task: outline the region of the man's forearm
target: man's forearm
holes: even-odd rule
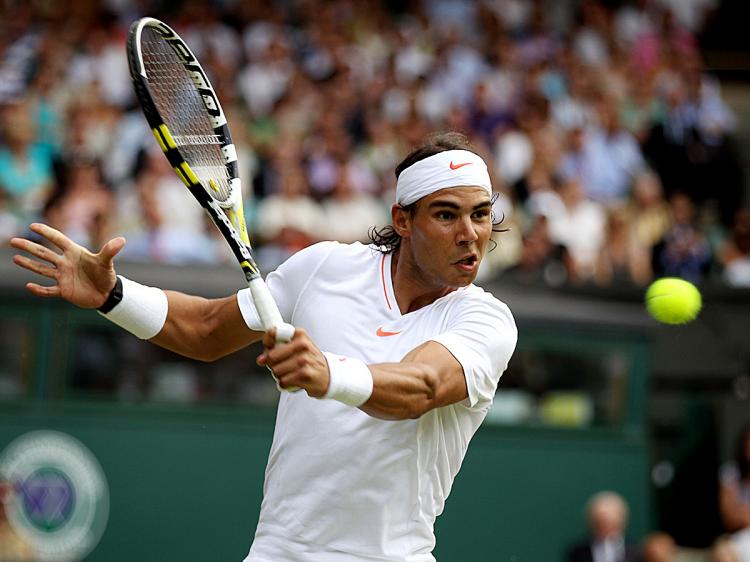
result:
[[[431,365],[414,363],[387,363],[369,366],[373,379],[373,391],[369,399],[360,408],[369,415],[377,418],[389,420],[400,420],[417,418],[433,407],[438,389],[438,376],[436,371]]]
[[[212,361],[236,351],[260,339],[263,333],[251,331],[246,325],[239,309],[235,295],[220,299],[207,299],[172,291],[165,291],[169,306],[166,321],[161,331],[149,341],[184,356],[204,361]]]
[[[368,401],[360,408],[373,417],[395,420],[417,418],[432,409],[455,403],[465,399],[468,395],[467,387],[462,367],[446,348],[434,341],[428,341],[408,353],[401,362],[369,365],[373,378],[373,392]]]

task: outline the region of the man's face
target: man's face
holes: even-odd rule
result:
[[[408,251],[413,262],[414,272],[418,282],[431,289],[463,287],[473,282],[477,274],[480,262],[484,255],[492,232],[491,201],[487,191],[480,187],[457,187],[440,190],[419,200],[413,216],[402,211],[402,248]]]
[[[625,524],[625,516],[620,505],[616,501],[607,499],[602,499],[596,505],[592,507],[590,514],[590,520],[593,535],[600,539],[616,537],[620,536],[624,530]]]

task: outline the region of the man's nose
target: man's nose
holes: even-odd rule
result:
[[[475,225],[471,219],[471,217],[462,218],[458,223],[458,230],[456,236],[456,240],[457,244],[461,245],[473,242],[477,240],[478,236]]]

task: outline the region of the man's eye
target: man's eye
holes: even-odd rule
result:
[[[480,211],[476,211],[473,215],[475,219],[483,219],[487,218],[490,214],[490,210],[478,210]]]
[[[436,217],[441,220],[448,220],[452,218],[453,214],[447,211],[438,211],[440,212],[436,213]]]

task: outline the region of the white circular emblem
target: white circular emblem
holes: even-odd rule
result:
[[[97,544],[106,526],[109,508],[109,496],[107,483],[100,465],[91,452],[79,441],[64,433],[53,431],[35,431],[18,437],[0,455],[0,476],[9,483],[13,492],[10,501],[5,507],[8,519],[16,532],[27,540],[42,560],[53,562],[84,558]]]

